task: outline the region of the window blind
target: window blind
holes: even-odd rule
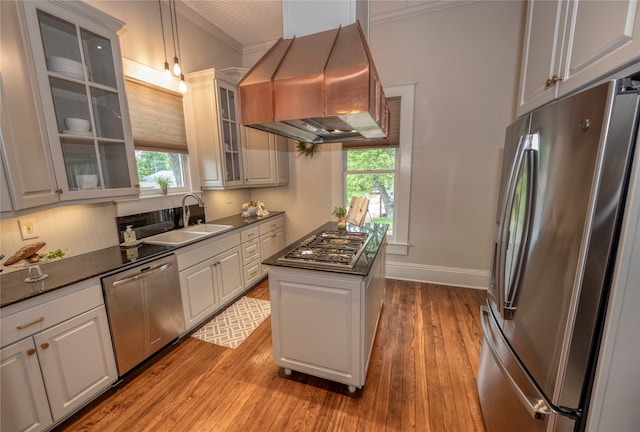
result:
[[[174,93],[158,87],[127,78],[125,82],[126,91],[131,121],[134,145],[136,150],[166,151],[188,153],[182,95]]]
[[[400,124],[401,98],[399,97],[395,97],[391,98],[387,98],[387,103],[390,114],[389,123],[389,131],[387,139],[354,141],[344,142],[341,147],[345,150],[362,150],[370,148],[391,147],[399,147]]]

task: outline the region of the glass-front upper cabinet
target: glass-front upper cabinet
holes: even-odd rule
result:
[[[216,80],[218,95],[220,115],[220,126],[222,142],[223,165],[226,186],[236,183],[242,184],[243,179],[242,174],[241,147],[239,130],[239,123],[236,114],[235,86],[225,83],[224,81]]]
[[[139,193],[132,138],[125,96],[119,44],[117,32],[123,27],[123,23],[82,2],[30,2],[24,2],[25,12],[52,153],[55,173],[61,200],[120,196]]]

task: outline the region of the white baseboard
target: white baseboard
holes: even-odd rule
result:
[[[487,289],[489,283],[490,275],[489,271],[481,270],[458,268],[424,265],[387,261],[386,266],[386,278],[414,281],[479,289]]]

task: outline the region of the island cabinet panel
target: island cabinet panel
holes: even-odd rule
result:
[[[378,254],[367,276],[316,270],[273,266],[269,267],[269,281],[272,321],[273,354],[275,363],[284,368],[287,374],[296,371],[346,384],[352,392],[364,386],[370,357],[381,309],[384,292],[384,246]]]

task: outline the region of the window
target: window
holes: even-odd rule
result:
[[[393,235],[393,223],[396,169],[396,148],[377,148],[373,149],[362,149],[354,150],[348,149],[344,151],[345,160],[344,164],[345,168],[345,192],[347,206],[354,195],[369,198],[368,218],[375,222],[389,223],[390,227],[388,234]]]
[[[369,148],[371,142],[364,142],[358,148],[356,143],[344,143],[342,158],[333,159],[332,170],[333,174],[343,173],[342,191],[338,185],[333,191],[333,203],[348,203],[349,194],[365,193],[374,198],[370,203],[369,211],[372,216],[376,213],[380,214],[380,221],[385,216],[392,221],[392,229],[387,238],[388,242],[387,254],[408,255],[408,244],[411,184],[411,164],[413,140],[413,130],[415,83],[384,87],[390,107],[391,115],[391,127],[393,131],[394,113],[391,108],[394,98],[398,106],[396,113],[397,143],[388,143],[382,147]],[[358,176],[375,185],[377,176],[377,182],[384,185],[387,196],[378,198],[378,192],[383,193],[382,188],[373,186],[367,192],[361,184],[358,192],[354,192],[355,186],[348,186],[349,182],[357,183],[357,180],[348,180],[350,175]],[[364,164],[365,162],[348,161],[350,157],[354,158],[369,159],[374,170],[366,173],[361,169],[352,169],[358,164]],[[360,156],[348,156],[357,151],[368,152]],[[393,172],[393,185],[388,180],[388,175]],[[393,168],[389,167],[393,158]],[[372,177],[366,180],[367,174]],[[371,161],[378,160],[375,164]]]
[[[162,178],[167,180],[170,188],[183,188],[187,187],[186,180],[187,176],[188,158],[186,154],[171,152],[162,152],[146,150],[136,150],[135,154],[141,191],[154,191],[160,189],[159,182]]]
[[[171,83],[162,82],[155,74],[160,73],[129,60],[125,64],[126,77],[125,84],[129,108],[140,188],[143,194],[158,194],[161,190],[160,184],[163,179],[168,183],[169,190],[183,189],[188,190],[190,186],[189,163],[182,94],[172,88]]]

